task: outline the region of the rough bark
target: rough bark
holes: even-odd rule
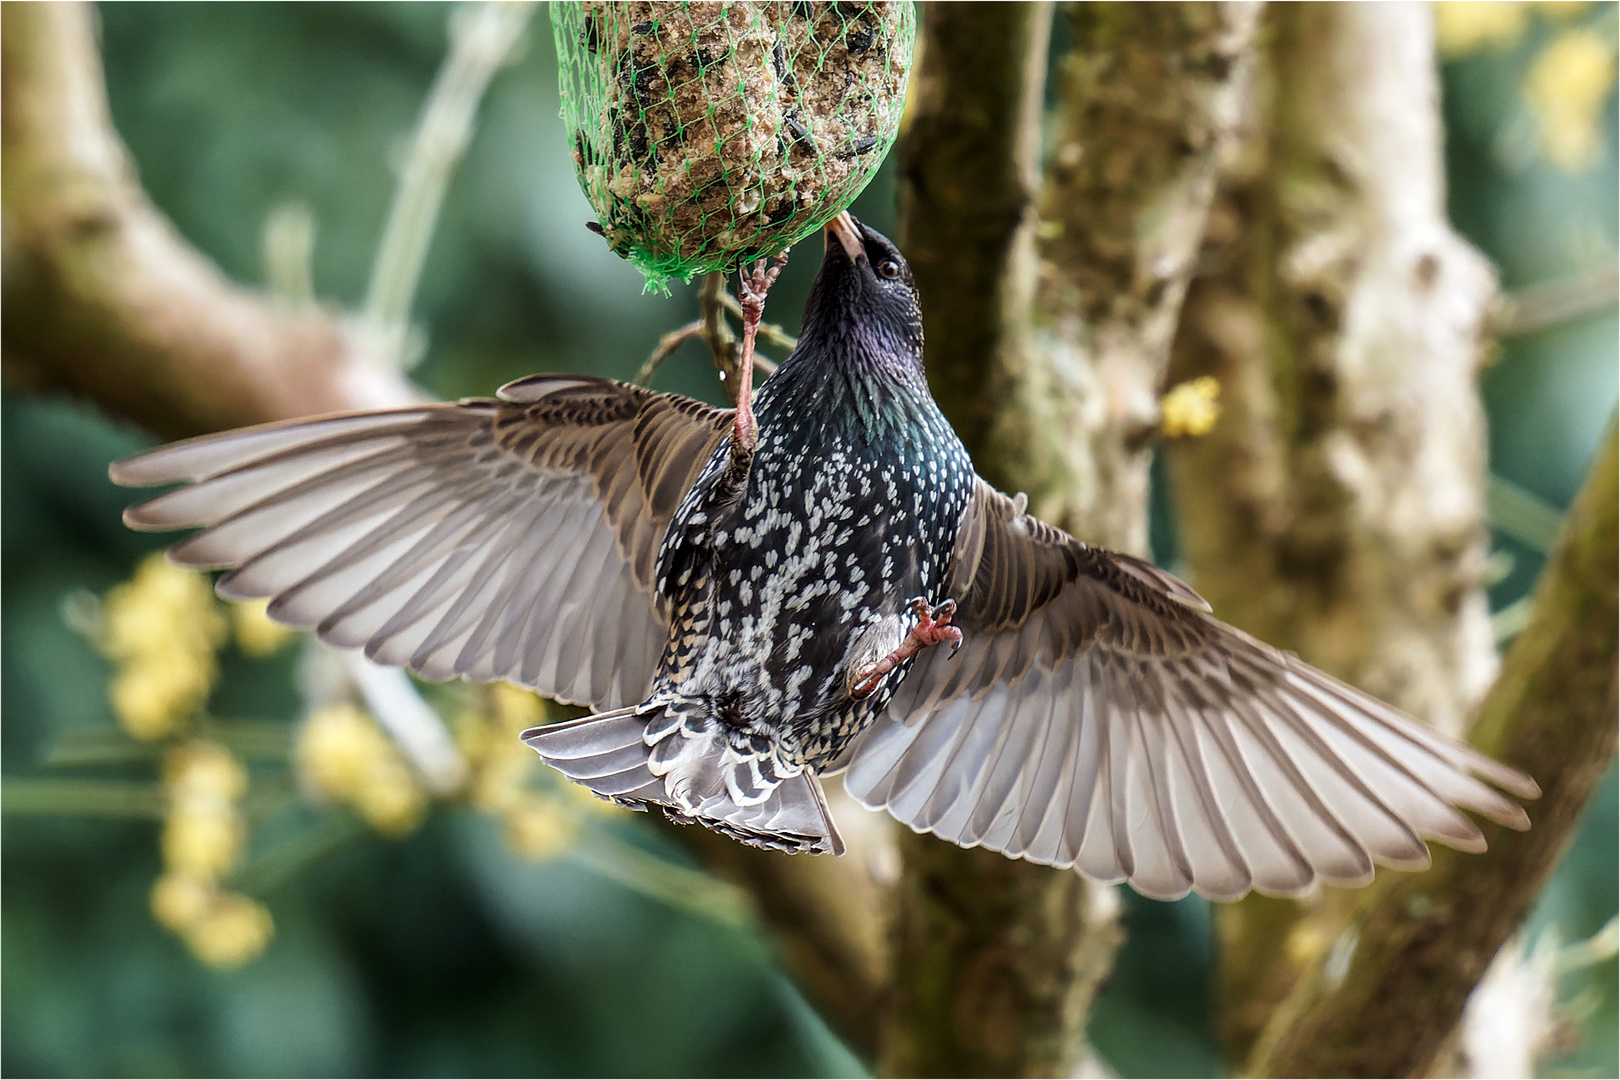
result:
[[[1171,380],[1214,374],[1222,384],[1222,417],[1211,435],[1171,446],[1169,461],[1187,563],[1194,583],[1223,618],[1455,734],[1490,682],[1496,665],[1482,580],[1489,539],[1484,519],[1485,439],[1475,377],[1496,283],[1489,265],[1447,225],[1437,81],[1427,6],[1306,4],[1271,7],[1252,128],[1231,168],[1212,217],[1206,258],[1215,269],[1192,289],[1177,344]],[[1254,899],[1218,913],[1224,1033],[1232,1059],[1240,1062],[1277,1001],[1334,940],[1348,901],[1334,892],[1310,903]]]
[[[1039,183],[1040,121],[1052,8],[1050,3],[1004,4],[973,2],[925,4],[906,125],[900,144],[899,241],[922,292],[930,383],[935,396],[990,481],[1008,489],[1017,481],[1008,463],[1024,460],[1021,450],[997,442],[1015,412],[1036,280],[1034,206]],[[1040,453],[1040,439],[1031,439],[1022,449]]]
[[[1433,869],[1419,874],[1387,874],[1358,903],[1354,922],[1342,935],[1336,963],[1316,965],[1266,1026],[1248,1070],[1258,1076],[1428,1076],[1461,1017],[1467,996],[1545,887],[1573,835],[1579,818],[1615,756],[1617,729],[1617,667],[1620,663],[1620,512],[1616,512],[1620,479],[1615,428],[1610,425],[1535,594],[1534,615],[1503,661],[1503,671],[1481,707],[1472,736],[1481,749],[1537,777],[1545,796],[1530,809],[1534,828],[1523,834],[1486,826],[1491,850],[1480,856],[1437,850]]]
[[[296,415],[407,403],[418,395],[397,372],[361,354],[332,312],[283,310],[228,282],[217,269],[183,240],[141,190],[130,158],[110,121],[95,34],[94,11],[88,4],[0,4],[0,141],[6,163],[1,184],[5,374],[14,385],[71,390],[164,436],[180,436]]]
[[[1016,413],[1006,418],[1008,430],[1038,430],[1045,444],[1037,454],[1005,441],[1002,446],[1033,466],[1024,470],[1033,509],[1091,542],[1146,555],[1150,438],[1154,435],[1170,346],[1196,262],[1216,184],[1219,158],[1235,134],[1247,94],[1259,3],[1112,4],[1071,5],[1075,50],[1062,66],[1057,134],[1040,200],[1042,265],[1033,346],[1022,384],[1021,412],[1044,419],[1035,426]]]
[[[1217,150],[1232,129],[1257,7],[1249,4],[1089,5],[1071,9],[1077,46],[1064,70],[1057,154],[1041,191],[1036,189],[1041,80],[1046,58],[1045,9],[1032,5],[934,4],[926,9],[913,119],[902,143],[901,237],[922,292],[934,392],[988,479],[1009,490],[1028,490],[1037,509],[1090,538],[1137,550],[1146,548],[1146,438],[1156,422],[1157,388],[1214,187]],[[879,1067],[891,1075],[1057,1075],[1074,1068],[1089,1007],[1121,939],[1115,896],[1073,875],[952,847],[927,836],[905,835],[896,906],[894,1006]]]
[[[1018,485],[1020,455],[1003,451],[995,434],[1015,408],[1036,278],[1034,202],[1038,180],[1039,127],[1051,14],[1051,4],[930,3],[925,7],[909,124],[901,142],[900,243],[908,255],[923,301],[930,379],[936,397],[989,480],[1005,488]],[[894,897],[894,987],[878,1069],[884,1075],[1060,1075],[1079,1057],[1087,993],[1077,980],[1087,939],[1117,936],[1112,926],[1087,934],[1082,883],[1073,874],[1006,860],[995,853],[960,850],[930,836],[901,836],[902,875]],[[1106,972],[1113,946],[1099,940]]]

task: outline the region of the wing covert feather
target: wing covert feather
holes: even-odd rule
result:
[[[884,712],[841,759],[847,789],[866,806],[887,809],[917,830],[1038,862],[1076,869],[1100,881],[1127,881],[1146,895],[1173,899],[1190,891],[1229,900],[1251,890],[1294,896],[1321,881],[1359,885],[1370,879],[1375,863],[1400,867],[1427,865],[1426,838],[1466,850],[1482,850],[1485,838],[1459,807],[1514,829],[1529,827],[1524,810],[1508,796],[1532,799],[1540,794],[1532,779],[1211,617],[1207,602],[1172,575],[1142,560],[1090,547],[1024,512],[1024,504],[979,481],[963,520],[949,576],[965,641],[957,656],[937,647],[922,654]]]
[[[270,597],[272,617],[384,662],[412,668],[428,678],[507,679],[563,700],[607,710],[641,701],[668,633],[667,615],[654,583],[654,563],[670,518],[728,428],[731,413],[695,401],[603,379],[578,376],[536,376],[504,386],[496,398],[278,423],[170,444],[112,465],[111,478],[123,485],[189,484],[125,511],[128,525],[142,530],[202,529],[171,549],[170,559],[189,568],[230,570],[217,585],[231,599]]]

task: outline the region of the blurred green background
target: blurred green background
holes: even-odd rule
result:
[[[858,1075],[861,1069],[777,969],[768,940],[754,928],[672,907],[607,879],[568,856],[539,863],[511,854],[489,817],[443,808],[403,841],[356,829],[258,895],[275,917],[276,936],[262,959],[226,974],[202,966],[148,914],[147,891],[160,870],[156,819],[7,814],[3,823],[3,1041],[0,1070],[10,1075],[601,1074]],[[241,283],[260,283],[263,223],[280,206],[307,204],[317,225],[313,270],[318,297],[345,309],[359,306],[393,189],[393,169],[445,51],[447,8],[437,4],[104,4],[102,41],[113,114],[150,194],[186,237]],[[696,314],[691,286],[656,296],[583,225],[592,216],[575,183],[558,114],[555,60],[542,8],[518,63],[497,75],[438,225],[414,314],[429,343],[417,379],[441,397],[482,394],[523,373],[562,369],[630,378],[660,336]],[[7,391],[3,397],[3,756],[5,777],[44,775],[65,734],[110,725],[106,662],[63,615],[76,590],[105,593],[161,542],[123,530],[118,513],[131,498],[105,481],[106,463],[152,440],[74,401]],[[1532,17],[1517,35],[1446,62],[1442,71],[1453,218],[1513,289],[1615,263],[1617,240],[1616,98],[1608,90],[1597,162],[1576,172],[1553,167],[1525,145],[1523,77],[1558,26]],[[1505,343],[1485,377],[1494,472],[1558,510],[1568,503],[1617,401],[1617,322],[1613,309]],[[1221,1068],[1210,1025],[1211,934],[1203,901],[1158,904],[1128,896],[1130,939],[1090,1027],[1101,1058],[1123,1075],[1209,1075]],[[1616,912],[1616,786],[1613,770],[1529,931],[1591,936]],[[1585,1016],[1556,1074],[1616,1075],[1616,967],[1612,961],[1563,977],[1560,994]],[[228,652],[215,712],[291,723],[299,708],[293,652],[262,662]],[[1496,608],[1519,600],[1540,572],[1541,552],[1503,532]],[[665,366],[656,385],[717,400],[720,392],[701,346],[689,345]],[[792,329],[819,256],[808,243],[772,295],[768,316]],[[854,208],[880,230],[894,223],[892,162]],[[672,863],[684,857],[636,820],[604,827]],[[136,779],[154,776],[155,756],[72,774]],[[1156,531],[1161,561],[1173,559],[1167,526]]]

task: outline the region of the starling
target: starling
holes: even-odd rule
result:
[[[546,762],[603,797],[785,852],[841,852],[819,778],[842,771],[848,792],[922,832],[1131,886],[1151,897],[1295,894],[1317,882],[1367,883],[1375,865],[1426,866],[1426,838],[1478,852],[1485,838],[1461,808],[1518,830],[1530,823],[1513,797],[1536,798],[1533,780],[1213,618],[1195,591],[1151,563],[1080,543],[983,481],[926,387],[920,310],[910,271],[894,244],[846,214],[833,221],[797,347],[751,401],[745,385],[736,411],[601,378],[540,374],[504,386],[496,397],[276,424],[164,446],[112,466],[112,479],[125,485],[190,484],[126,512],[134,529],[203,528],[170,551],[181,566],[229,569],[216,588],[227,599],[271,597],[271,617],[431,679],[507,680],[597,713],[523,734]],[[771,275],[756,270],[742,289],[748,345]]]

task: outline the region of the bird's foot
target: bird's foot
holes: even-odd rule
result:
[[[743,320],[743,333],[739,372],[735,438],[738,445],[752,450],[757,440],[757,428],[751,404],[755,341],[764,310],[766,296],[787,262],[787,251],[776,256],[768,268],[766,259],[758,259],[751,270],[741,270],[738,294]]]
[[[895,650],[875,663],[857,672],[851,696],[858,699],[868,696],[875,691],[884,676],[925,649],[946,642],[950,643],[952,656],[960,648],[963,638],[962,630],[951,623],[957,607],[955,599],[947,599],[936,608],[920,597],[910,601],[907,609],[918,617],[918,622]]]

